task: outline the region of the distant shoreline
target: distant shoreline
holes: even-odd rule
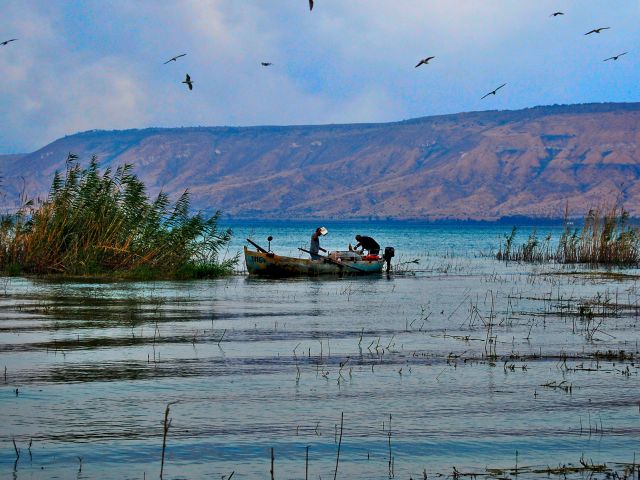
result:
[[[447,225],[456,226],[474,225],[483,226],[503,225],[514,226],[564,226],[564,218],[546,218],[521,216],[503,217],[496,220],[458,219],[441,219],[437,220],[419,219],[412,219],[354,218],[350,219],[316,218],[307,219],[295,218],[278,218],[236,217],[229,217],[220,218],[221,223],[232,225],[253,224],[285,224],[289,223],[312,224],[322,223],[345,224],[393,224],[447,226]],[[572,226],[582,225],[583,218],[571,218]],[[630,219],[634,223],[640,223],[640,219]]]

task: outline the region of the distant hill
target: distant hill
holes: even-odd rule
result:
[[[103,166],[130,163],[155,194],[160,188],[176,196],[188,186],[196,209],[221,210],[234,217],[269,218],[363,218],[493,220],[506,216],[561,217],[567,201],[572,215],[582,215],[590,207],[620,198],[632,215],[640,217],[640,103],[627,104],[596,104],[538,107],[516,111],[487,111],[421,118],[393,123],[310,126],[218,127],[155,129],[116,131],[91,131],[64,137],[35,152],[23,155],[0,156],[0,171],[5,206],[13,204],[23,187],[29,195],[46,195],[55,169],[62,170],[67,153],[74,152],[86,161],[95,153]]]

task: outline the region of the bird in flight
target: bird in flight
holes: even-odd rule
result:
[[[601,33],[601,31],[606,29],[610,29],[610,27],[602,27],[591,30],[583,35],[588,35],[594,33]]]
[[[15,39],[11,39],[1,42],[0,41],[0,45],[4,46],[11,42],[18,40],[18,39],[13,38]]]
[[[430,62],[429,61],[435,58],[435,56],[429,56],[429,57],[422,59],[419,62],[415,67],[416,68],[424,64],[425,65],[426,65]]]
[[[270,62],[261,62],[261,65],[265,67],[271,66],[273,64]]]
[[[614,60],[614,61],[618,60],[618,58],[622,56],[627,54],[629,52],[624,52],[619,54],[608,58],[602,61]]]
[[[314,4],[314,0],[309,0],[309,8],[311,12],[313,9]]]
[[[188,86],[189,90],[192,90],[193,88],[193,82],[191,79],[191,78],[187,72],[185,80],[180,83],[184,83]]]
[[[185,54],[181,54],[174,57],[173,57],[165,62],[163,63],[166,64],[167,64],[172,61],[177,61],[177,59],[181,57],[186,56],[186,52]]]
[[[498,87],[494,90],[488,93],[482,97],[480,98],[483,99],[490,95],[496,95],[497,91],[502,88],[507,84],[505,83]]]
[[[553,13],[549,16],[556,17],[562,15],[564,15],[564,13],[559,11]]]

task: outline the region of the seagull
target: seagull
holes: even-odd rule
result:
[[[309,8],[311,12],[313,9],[314,4],[314,0],[309,0]]]
[[[496,92],[500,89],[506,85],[506,83],[505,83],[498,87],[494,90],[488,93],[482,97],[480,98],[483,99],[490,95],[496,95]]]
[[[192,90],[193,88],[193,82],[191,79],[191,78],[187,72],[185,80],[180,83],[186,83],[184,84],[188,85],[189,90]]]
[[[614,61],[618,60],[618,58],[622,56],[627,54],[629,52],[624,52],[614,56],[610,57],[602,61],[614,60]]]
[[[163,63],[166,64],[167,64],[172,61],[177,61],[177,59],[181,57],[186,56],[186,52],[185,54],[181,54],[174,57]]]
[[[606,29],[610,29],[610,27],[602,27],[591,30],[583,35],[588,35],[594,33],[601,33],[601,31]]]
[[[1,46],[4,46],[11,42],[18,40],[18,39],[13,38],[15,39],[11,39],[1,42],[0,43]]]
[[[426,65],[430,62],[429,61],[435,58],[435,56],[429,56],[429,57],[422,59],[419,62],[415,67],[416,68],[424,64],[425,65]]]
[[[271,66],[273,64],[270,62],[261,62],[261,65],[265,67]]]
[[[564,13],[559,11],[552,13],[550,16],[554,17],[562,15],[564,15]]]

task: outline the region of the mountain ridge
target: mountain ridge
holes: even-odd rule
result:
[[[5,208],[23,189],[32,196],[46,194],[55,170],[62,170],[68,152],[78,153],[85,163],[94,153],[104,167],[130,162],[154,195],[162,189],[174,197],[189,187],[195,209],[220,210],[236,218],[382,218],[436,221],[441,219],[490,221],[509,216],[560,218],[568,202],[570,215],[581,216],[589,208],[620,200],[633,216],[640,216],[640,187],[635,186],[640,176],[640,103],[599,103],[593,104],[540,106],[519,110],[496,110],[432,116],[386,123],[273,126],[152,128],[116,131],[92,130],[63,137],[32,153],[20,155],[0,155],[0,173],[6,193]]]

